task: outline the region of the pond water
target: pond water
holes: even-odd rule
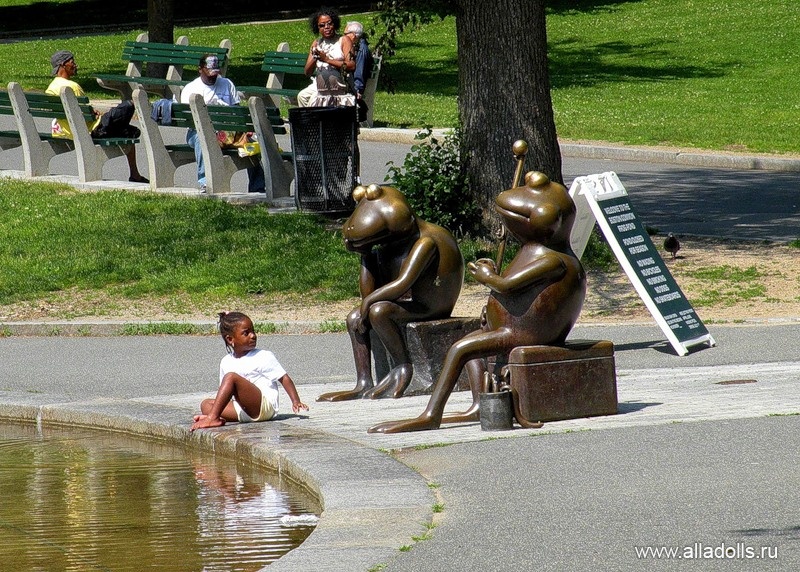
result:
[[[0,423],[0,536],[0,569],[78,571],[134,570],[205,571],[256,571],[301,544],[313,530],[321,510],[317,499],[302,488],[263,469],[160,442],[94,430]]]

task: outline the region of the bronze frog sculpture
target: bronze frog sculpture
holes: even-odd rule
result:
[[[359,398],[375,398],[385,396],[400,397],[411,382],[413,370],[403,335],[403,326],[410,322],[449,318],[459,296],[464,276],[464,261],[455,239],[446,229],[418,218],[401,192],[390,186],[371,185],[367,188],[360,186],[354,190],[353,197],[357,204],[353,213],[343,225],[343,236],[346,248],[361,255],[359,285],[362,302],[347,318],[347,327],[353,349],[357,378],[354,390],[327,393],[320,396],[317,401],[335,401]],[[385,347],[394,365],[384,379],[374,386],[372,374],[370,329],[374,331]]]
[[[542,172],[528,172],[525,177],[525,184],[498,194],[495,207],[507,229],[521,244],[519,251],[507,267],[498,274],[494,260],[482,259],[468,265],[468,271],[479,282],[491,288],[484,312],[481,329],[466,335],[448,349],[443,367],[427,406],[420,416],[414,419],[382,423],[369,429],[370,433],[378,432],[389,433],[435,429],[442,423],[479,420],[478,397],[482,380],[483,357],[507,354],[517,346],[563,344],[581,312],[586,290],[586,275],[579,260],[571,250],[569,239],[576,213],[575,205],[563,185],[551,181]],[[467,411],[443,418],[443,410],[461,371],[468,364],[474,403]]]

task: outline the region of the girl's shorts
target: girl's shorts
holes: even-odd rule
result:
[[[262,392],[262,397],[261,406],[259,414],[256,418],[252,418],[246,413],[235,399],[232,400],[240,423],[266,421],[272,419],[277,412],[263,391]]]

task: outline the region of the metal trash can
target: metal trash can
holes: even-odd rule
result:
[[[293,108],[289,110],[291,140],[294,156],[295,184],[295,201],[299,210],[332,213],[347,213],[353,211],[355,204],[351,196],[359,172],[357,142],[357,107],[310,107],[306,108]]]

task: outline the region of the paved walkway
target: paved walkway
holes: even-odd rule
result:
[[[795,569],[800,562],[796,531],[797,449],[800,424],[799,361],[800,323],[711,327],[718,347],[698,348],[687,357],[676,357],[653,325],[578,326],[575,337],[601,336],[617,343],[619,415],[549,423],[539,430],[517,429],[505,432],[483,432],[477,423],[450,426],[437,431],[391,435],[367,435],[366,428],[381,421],[417,416],[427,402],[425,397],[341,403],[315,403],[321,392],[353,387],[348,338],[343,334],[261,336],[260,346],[271,348],[290,369],[312,411],[301,416],[283,415],[279,422],[227,427],[189,435],[189,421],[200,399],[214,392],[213,372],[222,350],[218,337],[0,337],[4,367],[0,372],[0,416],[95,425],[191,442],[224,453],[256,458],[309,485],[323,498],[325,511],[316,532],[300,547],[269,568],[279,570],[385,570],[463,570],[463,561],[455,557],[469,546],[471,569],[514,570],[637,569],[630,528],[636,523],[638,545],[690,545],[694,542],[779,546],[780,559],[741,569]],[[465,392],[452,395],[448,410],[463,410],[471,399]],[[731,505],[714,505],[713,499],[728,495],[732,481],[739,490]],[[665,490],[643,477],[661,469],[670,489]],[[579,506],[564,496],[573,492],[590,505]],[[712,503],[700,512],[684,504],[700,502]],[[674,518],[684,515],[665,529],[660,520]],[[507,536],[512,529],[522,536],[517,543]],[[767,492],[773,497],[766,511],[762,498]],[[32,364],[31,355],[48,357]],[[606,494],[612,478],[613,495]],[[622,512],[631,522],[620,522]],[[609,519],[620,527],[609,529]]]
[[[200,399],[214,392],[213,375],[223,348],[217,337],[0,337],[0,417],[87,424],[174,439],[267,463],[319,492],[325,509],[317,529],[303,545],[272,565],[269,570],[498,570],[681,570],[676,557],[703,561],[692,565],[703,570],[800,570],[800,529],[797,522],[798,454],[800,447],[800,321],[789,316],[782,321],[708,326],[718,345],[678,358],[654,325],[578,326],[574,336],[615,342],[620,406],[616,416],[548,423],[543,429],[487,433],[474,423],[425,432],[387,436],[366,434],[366,428],[380,421],[416,416],[427,402],[424,397],[330,404],[313,402],[317,394],[353,385],[348,339],[342,334],[261,336],[260,345],[274,350],[298,383],[301,396],[313,407],[306,416],[283,415],[278,422],[228,427],[188,434],[189,421]],[[718,237],[764,232],[764,239],[798,235],[797,171],[753,171],[754,162],[736,169],[627,161],[631,156],[566,160],[565,175],[627,169],[635,186],[652,190],[649,212],[660,213],[670,231],[688,222]],[[706,190],[722,198],[736,188],[738,199],[718,203],[729,215],[686,221],[686,213],[701,213],[717,206],[690,183],[702,176]],[[400,153],[406,143],[377,144],[368,151],[385,160],[388,148]],[[785,214],[764,211],[763,189]],[[470,396],[453,394],[450,409],[464,409]],[[763,221],[744,220],[748,210],[763,213]],[[677,553],[641,554],[636,550],[670,550]],[[780,168],[795,169],[791,161],[783,159]],[[371,162],[380,178],[377,158]]]

